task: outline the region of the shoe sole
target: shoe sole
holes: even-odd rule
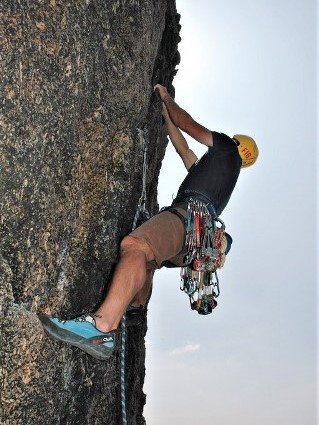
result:
[[[95,358],[101,360],[105,360],[111,356],[114,350],[115,337],[113,343],[113,348],[109,348],[100,346],[94,346],[85,339],[75,335],[75,334],[59,327],[53,323],[45,316],[38,316],[42,324],[44,329],[49,336],[60,342],[64,342],[76,347],[80,349]],[[104,350],[101,354],[101,347]]]
[[[135,326],[139,325],[143,322],[144,316],[144,308],[138,309],[140,308],[129,308],[126,310],[125,317],[126,318],[125,320],[126,326],[130,327],[131,326]]]
[[[141,324],[143,321],[143,317],[139,316],[140,317],[130,317],[127,313],[126,315],[126,320],[125,322],[128,327],[141,325]]]

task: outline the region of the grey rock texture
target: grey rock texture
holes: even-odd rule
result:
[[[162,124],[159,101],[152,89],[157,82],[167,85],[173,94],[172,83],[178,61],[179,19],[174,0],[42,0],[24,1],[2,0],[0,7],[0,330],[0,381],[1,399],[0,422],[4,425],[83,425],[121,425],[119,345],[112,357],[104,362],[94,359],[77,349],[51,340],[44,335],[37,313],[46,313],[69,319],[91,310],[100,302],[117,259],[119,240],[130,231],[142,186],[143,144],[138,136],[137,128],[148,132],[147,208],[152,214],[157,211],[157,189],[158,176],[167,143]],[[144,340],[147,326],[145,318],[142,325],[130,328],[128,332],[127,361],[127,405],[129,425],[144,424],[143,409],[146,397],[143,392],[145,351]]]

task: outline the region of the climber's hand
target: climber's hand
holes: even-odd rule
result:
[[[167,91],[166,87],[165,87],[160,84],[156,84],[154,87],[154,91],[158,90],[160,96],[163,101],[164,97],[168,95],[168,91]]]

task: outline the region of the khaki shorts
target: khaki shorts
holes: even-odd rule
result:
[[[156,268],[160,268],[163,261],[168,260],[177,265],[182,264],[183,257],[179,254],[183,250],[185,237],[185,227],[180,218],[176,215],[168,211],[163,211],[150,219],[133,231],[130,236],[137,239],[142,239],[152,251],[156,264]],[[186,215],[186,210],[179,208],[175,208],[184,218]]]

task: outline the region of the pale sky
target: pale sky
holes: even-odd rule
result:
[[[222,216],[234,242],[224,268],[219,272],[221,291],[218,306],[211,315],[201,316],[190,310],[187,296],[179,290],[179,269],[157,271],[149,311],[149,329],[147,335],[146,381],[144,390],[147,395],[147,403],[144,412],[148,425],[316,425],[316,190],[316,2],[308,0],[226,0],[222,2],[211,0],[177,0],[178,11],[181,15],[182,41],[179,46],[182,59],[175,79],[176,101],[197,120],[208,128],[229,134],[246,133],[254,137],[259,145],[260,157],[255,166],[242,171],[232,197]],[[169,205],[186,173],[174,150],[169,145],[161,172],[159,188],[159,206]],[[188,138],[191,148],[200,155],[206,150]]]

